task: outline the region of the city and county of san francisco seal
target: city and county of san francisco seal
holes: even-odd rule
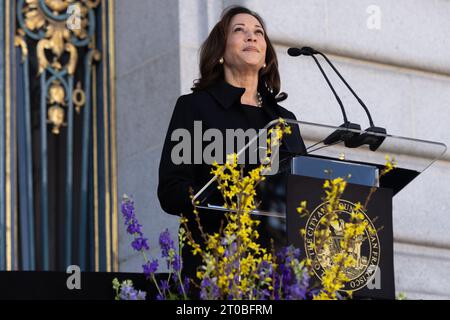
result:
[[[318,245],[317,241],[321,230],[325,230],[330,213],[325,212],[327,203],[323,203],[316,208],[311,214],[308,219],[305,228],[305,250],[307,257],[311,261],[315,274],[321,280],[325,272],[334,266],[334,257],[345,250],[342,246],[344,235],[345,225],[351,221],[351,212],[362,214],[363,217],[362,222],[365,226],[363,234],[350,241],[347,252],[354,258],[350,260],[350,265],[346,266],[343,271],[349,280],[341,291],[356,291],[366,286],[369,281],[371,281],[377,272],[380,258],[380,244],[377,232],[372,222],[367,215],[362,209],[356,210],[356,204],[345,200],[340,199],[339,208],[335,213],[337,214],[337,220],[328,226],[329,235],[323,245]]]

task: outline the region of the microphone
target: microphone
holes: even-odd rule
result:
[[[294,48],[289,48],[287,52],[289,55],[294,57],[302,55],[311,55],[319,53],[311,47],[306,47],[298,48],[292,47]]]
[[[384,136],[387,132],[385,128],[375,126],[371,116],[370,112],[367,107],[331,62],[326,55],[310,47],[302,47],[301,49],[297,48],[288,48],[288,54],[292,56],[307,55],[312,56],[315,60],[314,54],[318,54],[322,56],[357,100],[364,110],[369,120],[370,127],[365,130],[362,134],[353,136],[345,142],[345,146],[353,148],[358,147],[365,144],[368,144],[371,151],[377,150],[379,146],[384,142],[385,136]]]
[[[352,123],[348,120],[345,109],[342,102],[328,78],[322,67],[319,62],[314,55],[318,52],[313,49],[309,47],[304,47],[300,49],[298,48],[288,48],[288,54],[295,57],[295,56],[306,55],[311,56],[314,60],[326,81],[339,105],[343,116],[344,123],[339,127],[344,129],[339,129],[334,132],[324,139],[323,143],[327,145],[336,143],[340,141],[344,141],[346,147],[348,142],[360,135],[356,132],[350,131],[347,129],[352,129],[360,131],[362,127],[358,124]]]

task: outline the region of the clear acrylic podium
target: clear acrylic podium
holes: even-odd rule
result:
[[[387,134],[371,133],[374,137],[380,137],[384,139],[379,148],[373,152],[366,144],[356,148],[346,147],[342,141],[331,145],[324,144],[324,140],[337,130],[344,131],[357,135],[363,134],[364,131],[349,129],[327,125],[299,121],[288,119],[282,119],[290,125],[298,125],[308,153],[299,157],[306,156],[312,158],[331,160],[337,163],[357,164],[375,167],[379,169],[384,167],[387,155],[396,159],[398,166],[391,174],[381,178],[378,186],[392,189],[394,196],[414,179],[444,155],[447,149],[445,144],[438,142],[395,136]],[[221,207],[221,203],[208,202],[216,177],[212,177],[210,181],[193,196],[192,203],[199,202],[195,206],[201,209],[208,209],[219,212],[229,211]],[[255,210],[252,214],[271,216],[285,219],[287,213],[282,210]],[[289,155],[283,158],[280,157],[280,162],[291,161],[291,174],[295,174],[296,164],[298,162],[297,155]],[[247,143],[244,148],[238,152],[238,156],[246,151],[261,134]],[[265,129],[269,129],[279,123],[279,120],[274,120],[266,125]],[[269,185],[271,180],[276,180],[276,175],[265,177]],[[329,168],[332,173],[334,168]],[[334,177],[333,173],[329,177]]]

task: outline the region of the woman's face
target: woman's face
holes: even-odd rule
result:
[[[224,57],[226,67],[239,70],[246,70],[251,69],[258,71],[262,68],[265,62],[267,44],[265,40],[263,27],[257,19],[251,15],[247,14],[237,14],[232,19],[229,26],[227,40]]]

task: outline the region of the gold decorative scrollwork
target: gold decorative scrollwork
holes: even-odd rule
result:
[[[65,105],[65,92],[63,87],[58,80],[55,80],[51,85],[48,92],[49,96],[49,103],[52,104],[56,103],[61,105]]]
[[[18,29],[17,35],[14,38],[14,46],[20,46],[22,51],[22,63],[28,55],[28,48],[26,42],[24,38],[25,34],[23,30],[22,29]]]
[[[79,39],[84,39],[88,36],[87,29],[89,21],[88,18],[88,10],[96,7],[100,1],[52,0],[43,1],[55,16],[65,14],[68,7],[72,4],[77,4],[80,9],[80,28],[69,30],[65,20],[59,21],[52,18],[47,15],[40,6],[39,0],[27,0],[23,10],[25,27],[29,30],[35,32],[41,30],[45,31],[44,39],[40,39],[37,45],[37,52],[39,67],[39,74],[51,63],[48,62],[45,50],[49,50],[54,55],[56,60],[60,59],[63,52],[69,52],[68,73],[73,74],[75,70],[77,62],[77,51],[75,47],[71,42],[71,34],[73,34]]]
[[[21,47],[24,60],[28,53],[25,39],[26,33],[30,33],[37,42],[36,51],[38,66],[38,76],[50,67],[57,72],[67,71],[68,76],[74,76],[78,63],[78,53],[77,46],[86,46],[93,48],[93,39],[89,39],[89,25],[96,22],[88,20],[94,16],[90,14],[90,10],[95,9],[99,4],[101,0],[24,0],[21,10],[23,19],[19,19],[22,29],[18,29],[14,44]],[[60,81],[53,80],[48,89],[48,102],[51,106],[48,110],[48,122],[53,124],[52,132],[57,135],[64,124],[64,117],[65,113],[62,107],[67,105],[65,100],[68,96],[73,99],[78,114],[84,104],[84,92],[79,82],[74,92],[69,88],[64,87]],[[77,19],[76,27],[69,27],[69,21],[72,17]],[[76,8],[76,14],[70,14],[72,8]],[[100,55],[96,54],[95,58]],[[65,91],[69,90],[70,94]]]
[[[58,135],[60,132],[60,128],[67,125],[64,121],[64,110],[58,105],[52,105],[48,110],[48,118],[47,122],[53,125],[52,132],[53,134]]]
[[[75,105],[76,112],[79,114],[81,111],[81,107],[84,106],[86,99],[85,93],[84,92],[81,86],[81,83],[79,82],[78,81],[76,89],[73,91],[73,95],[72,98]]]

